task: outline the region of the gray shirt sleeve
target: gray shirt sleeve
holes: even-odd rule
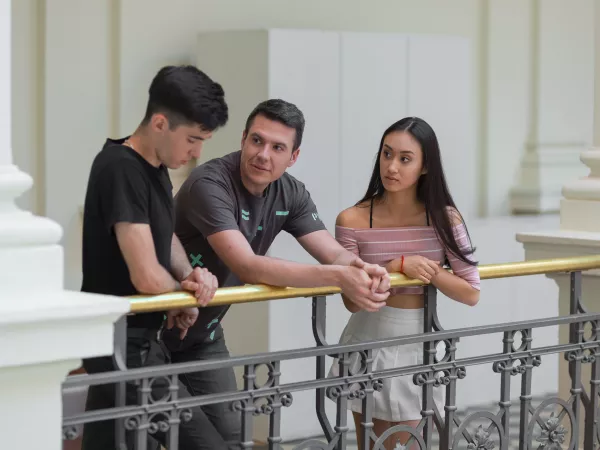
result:
[[[294,206],[283,227],[283,229],[292,235],[293,237],[298,238],[313,232],[327,229],[319,217],[316,206],[312,200],[309,192],[302,183],[297,183],[294,195]]]
[[[186,217],[190,224],[196,228],[205,238],[220,231],[231,230],[239,230],[235,216],[234,207],[234,199],[230,189],[223,180],[216,179],[210,176],[204,176],[195,181],[190,189],[186,204],[184,205]]]

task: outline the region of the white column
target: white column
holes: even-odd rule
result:
[[[593,0],[566,2],[559,0],[533,0],[530,29],[531,65],[529,131],[517,184],[511,191],[511,209],[516,213],[535,213],[558,212],[560,204],[561,188],[564,183],[585,174],[577,156],[589,146],[592,138],[593,80]],[[512,173],[506,173],[507,177],[514,177]]]
[[[11,9],[10,0],[2,0],[0,3],[0,62],[2,70],[0,70],[0,166],[11,164],[11,100],[10,81],[11,73],[10,69],[11,41],[11,28],[10,24],[11,18]]]
[[[580,159],[589,169],[589,176],[567,183],[563,188],[562,192],[564,197],[561,201],[561,229],[594,232],[600,232],[600,56],[597,52],[600,52],[600,5],[596,4],[594,13],[596,26],[594,32],[595,49],[594,56],[595,77],[594,94],[594,114],[593,141],[592,145],[588,150],[581,153]]]
[[[562,191],[564,196],[561,201],[560,212],[561,225],[559,230],[541,231],[530,233],[517,233],[517,240],[525,245],[525,259],[533,259],[600,254],[600,75],[600,3],[596,3],[592,14],[595,18],[594,46],[595,50],[595,95],[593,116],[594,130],[593,146],[581,153],[581,159],[590,170],[590,175],[565,184]],[[600,307],[600,270],[592,270],[583,274],[582,299],[589,311],[598,311]],[[559,287],[558,309],[560,316],[569,315],[570,297],[570,277],[566,274],[555,274],[548,276],[556,281]],[[561,398],[568,399],[570,395],[570,380],[567,363],[562,356],[559,360],[559,384],[557,388]],[[568,327],[560,327],[559,341],[565,344],[568,340]],[[589,390],[589,371],[584,371],[582,377],[583,385]],[[555,299],[548,299],[548,307],[556,307]]]
[[[594,9],[594,70],[594,78],[595,82],[594,87],[594,121],[593,144],[595,148],[600,149],[600,54],[599,56],[600,48],[600,7],[596,2]]]
[[[4,431],[2,445],[10,449],[39,450],[62,450],[62,402],[61,385],[68,371],[79,366],[82,357],[112,354],[113,343],[113,322],[129,310],[127,299],[63,291],[63,248],[57,244],[62,234],[60,226],[45,218],[37,217],[16,207],[14,200],[32,186],[33,179],[11,164],[11,102],[11,0],[0,0],[0,334],[2,341],[0,347],[0,428]]]

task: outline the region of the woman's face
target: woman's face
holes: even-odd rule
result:
[[[380,174],[383,185],[386,191],[393,192],[397,192],[415,187],[420,177],[423,173],[423,153],[420,144],[410,133],[403,131],[389,133],[385,138],[383,146],[380,156]]]

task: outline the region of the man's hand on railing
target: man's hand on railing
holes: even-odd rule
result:
[[[206,306],[213,298],[218,287],[218,280],[213,274],[206,269],[197,267],[193,269],[191,273],[181,282],[182,289],[192,292],[196,298],[200,306]]]
[[[175,325],[180,331],[180,339],[183,340],[187,334],[188,330],[196,321],[200,312],[196,306],[191,308],[186,308],[167,311],[167,329],[171,330]]]
[[[361,259],[357,257],[353,261],[351,265],[363,269],[368,274],[372,281],[371,288],[371,292],[382,293],[388,292],[391,286],[391,279],[388,272],[385,267],[383,267],[377,264],[366,263]]]
[[[386,304],[385,302],[389,296],[389,275],[386,270],[378,265],[379,269],[366,264],[362,261],[358,261],[349,266],[345,266],[341,273],[339,285],[344,296],[360,308],[372,312],[377,311]],[[387,285],[388,290],[383,293],[379,290]],[[385,274],[379,276],[382,268]],[[367,270],[374,275],[370,276]]]

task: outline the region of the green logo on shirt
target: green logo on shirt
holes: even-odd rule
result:
[[[242,209],[241,211],[242,215],[242,219],[248,221],[249,219],[250,212]]]
[[[262,231],[263,229],[263,227],[262,226],[258,226],[258,231]]]
[[[318,218],[319,217],[317,213],[312,213],[313,220],[315,220],[315,222]]]
[[[285,216],[289,215],[289,211],[276,211],[276,216]]]
[[[191,265],[193,267],[197,266],[202,267],[205,265],[203,264],[205,263],[201,262],[202,256],[201,254],[195,255],[190,253]]]

